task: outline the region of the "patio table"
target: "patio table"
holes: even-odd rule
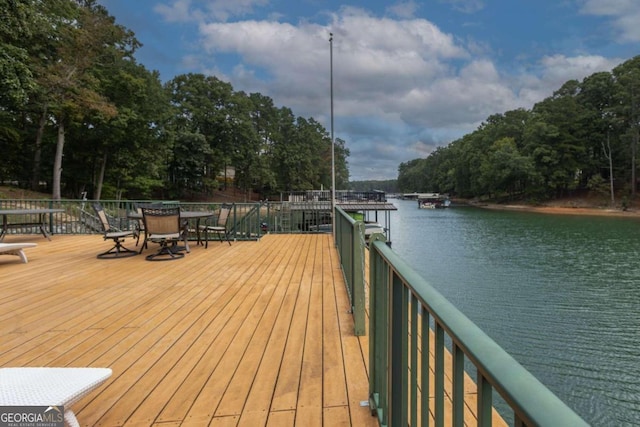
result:
[[[49,214],[64,212],[64,209],[42,208],[28,208],[26,209],[4,209],[0,210],[0,214],[3,218],[2,223],[2,228],[0,232],[0,242],[3,240],[9,228],[17,228],[33,226],[38,226],[43,236],[50,240],[50,234],[46,228],[46,215]],[[28,216],[38,215],[38,221],[33,221],[9,222],[9,215],[14,216],[21,216],[30,217]]]
[[[204,217],[205,219],[215,215],[215,212],[211,211],[180,211],[180,217],[184,222],[184,229],[185,233],[188,232],[188,225],[190,219],[196,219],[196,228],[195,226],[197,241],[197,245],[201,245],[200,228],[200,222]],[[138,212],[133,211],[128,213],[128,217],[131,219],[142,219],[142,214]]]

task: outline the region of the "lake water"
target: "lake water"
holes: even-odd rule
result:
[[[554,215],[489,210],[457,206],[441,210],[418,209],[415,201],[391,200],[399,208],[390,217],[392,248],[433,286],[576,412],[593,426],[640,426],[640,219]]]

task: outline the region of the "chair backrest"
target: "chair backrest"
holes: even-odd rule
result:
[[[231,210],[231,206],[229,205],[223,204],[221,206],[218,214],[217,225],[221,227],[226,227],[227,222],[230,215]]]
[[[149,235],[160,234],[165,234],[180,233],[181,229],[180,211],[180,207],[167,208],[141,207],[144,225],[146,231]]]
[[[95,202],[92,206],[102,226],[103,230],[105,233],[110,231],[111,227],[105,212],[101,204],[97,202]]]
[[[144,221],[143,216],[142,207],[138,206],[135,206],[136,213],[141,216],[140,217],[137,221],[138,227],[138,231],[145,231]]]

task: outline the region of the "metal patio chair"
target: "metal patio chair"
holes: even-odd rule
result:
[[[135,237],[136,232],[132,230],[128,230],[122,231],[112,227],[102,205],[97,202],[92,205],[103,229],[103,236],[104,240],[113,240],[114,244],[112,248],[105,252],[98,254],[96,258],[103,259],[113,259],[127,257],[137,255],[137,251],[130,250],[122,245],[126,237]]]
[[[232,207],[232,206],[227,204],[223,204],[220,208],[217,216],[216,223],[210,225],[205,223],[204,225],[200,226],[201,231],[204,231],[205,248],[208,248],[209,233],[216,234],[222,244],[224,238],[231,245],[229,237],[229,232],[227,226],[228,221]]]
[[[184,224],[180,217],[180,207],[161,208],[151,207],[141,207],[142,211],[145,233],[145,240],[142,244],[140,254],[145,247],[148,241],[159,243],[160,247],[157,252],[146,256],[146,260],[153,261],[172,260],[184,257],[184,251],[189,252],[189,248],[186,234],[184,228]],[[177,246],[180,240],[184,241],[184,246]]]

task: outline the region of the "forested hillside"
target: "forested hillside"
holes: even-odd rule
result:
[[[85,192],[91,198],[201,197],[231,185],[247,193],[254,191],[267,195],[282,191],[331,188],[331,138],[325,128],[312,118],[297,117],[289,108],[275,106],[273,100],[259,93],[243,93],[215,77],[198,74],[179,75],[167,82],[161,82],[157,73],[136,62],[134,55],[140,44],[133,32],[117,24],[106,9],[92,0],[0,0],[0,123],[0,182],[17,182],[22,187],[49,191],[54,199],[79,196]],[[335,145],[336,188],[345,188],[348,181],[347,151],[344,141],[337,139]]]
[[[398,185],[399,191],[430,191],[446,193],[466,198],[521,199],[536,201],[573,195],[586,191],[606,195],[612,204],[617,203],[614,194],[626,201],[637,194],[637,157],[640,122],[640,55],[621,64],[610,72],[600,72],[587,77],[582,81],[568,81],[551,96],[538,103],[530,110],[520,109],[490,116],[477,130],[433,152],[427,158],[411,160],[399,166]]]

